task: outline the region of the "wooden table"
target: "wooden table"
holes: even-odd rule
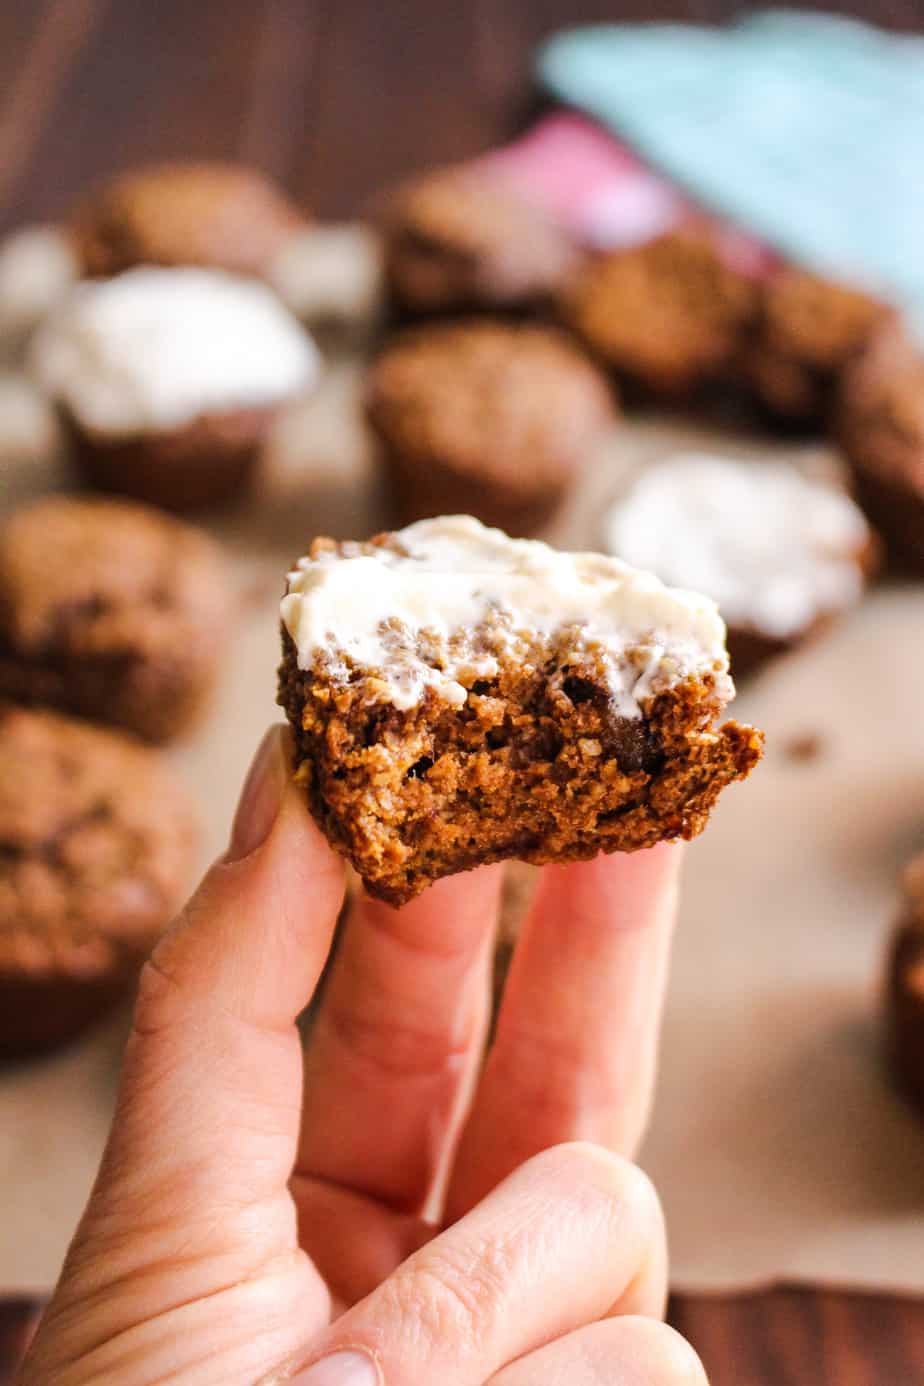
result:
[[[496,142],[522,117],[529,103],[530,52],[538,39],[558,27],[580,21],[669,18],[717,22],[746,7],[729,0],[633,0],[261,0],[0,0],[0,231],[26,220],[59,216],[92,180],[115,168],[168,155],[233,156],[258,163],[285,183],[292,193],[324,217],[360,214],[382,187],[418,168],[467,156]],[[716,1386],[913,1386],[924,1380],[924,1303],[822,1291],[778,1289],[763,1294],[724,1298],[680,1297],[673,1302],[672,1318],[698,1347]],[[868,0],[835,7],[899,28],[922,27],[924,12],[916,0]],[[20,1304],[0,1313],[0,1354],[20,1340],[32,1310]]]

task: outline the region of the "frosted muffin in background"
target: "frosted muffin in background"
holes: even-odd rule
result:
[[[91,485],[178,510],[190,510],[230,499],[253,474],[265,440],[281,406],[317,382],[321,362],[312,340],[266,285],[213,270],[143,268],[103,282],[82,282],[38,331],[30,355],[31,369],[41,385],[57,402],[73,442],[74,464]]]
[[[603,521],[606,550],[633,565],[649,569],[668,584],[703,591],[716,601],[727,626],[732,672],[737,676],[748,675],[770,658],[794,649],[820,632],[861,598],[866,579],[875,565],[876,541],[860,509],[841,487],[811,478],[793,464],[729,459],[695,452],[673,456],[651,467],[610,510]]]
[[[17,230],[0,242],[0,359],[14,364],[21,356],[34,330],[72,287],[79,275],[79,262],[72,240],[65,231],[54,226],[36,225]]]

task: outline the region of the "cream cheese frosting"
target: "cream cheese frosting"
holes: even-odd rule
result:
[[[801,632],[822,614],[845,608],[859,597],[864,582],[856,559],[871,536],[862,512],[846,493],[829,484],[811,479],[792,464],[727,459],[699,453],[675,455],[651,467],[605,518],[606,546],[615,555],[656,572],[665,582],[690,585],[714,598],[728,624],[755,628],[782,640]]]
[[[312,340],[267,286],[215,270],[150,268],[134,269],[107,281],[80,283],[40,329],[32,350],[32,366],[42,386],[64,404],[86,430],[115,437],[180,426],[203,415],[274,404],[310,386],[319,372],[319,357]]]
[[[603,655],[616,708],[625,716],[639,716],[645,699],[689,675],[713,676],[731,697],[724,626],[714,602],[695,593],[667,588],[659,579],[604,554],[560,552],[538,541],[514,540],[466,515],[419,521],[396,533],[382,546],[347,545],[301,559],[290,574],[281,607],[282,621],[296,647],[299,667],[308,671],[319,664],[345,676],[356,667],[375,675],[382,700],[404,709],[415,705],[429,687],[455,706],[464,704],[471,681],[497,673],[499,651],[514,658],[537,635],[565,633],[577,648]],[[492,636],[487,643],[470,638],[488,627]]]

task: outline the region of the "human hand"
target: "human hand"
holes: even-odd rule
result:
[[[653,1082],[659,1017],[675,903],[679,848],[667,847],[544,871],[515,956],[492,1050],[481,1069],[500,867],[442,881],[399,911],[364,898],[352,906],[304,1061],[295,1020],[314,991],[328,954],[344,892],[344,873],[289,779],[286,733],[272,729],[248,776],[226,855],[216,863],[143,972],[112,1129],[98,1178],[51,1303],[20,1375],[20,1386],[251,1386],[290,1381],[306,1386],[533,1386],[540,1383],[677,1386],[706,1380],[691,1348],[662,1324],[667,1260],[659,1205],[648,1180],[628,1162],[645,1122]]]

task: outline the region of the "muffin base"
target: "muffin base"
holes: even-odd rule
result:
[[[38,1056],[67,1045],[109,1014],[119,1002],[130,994],[135,984],[138,967],[114,976],[105,975],[86,979],[61,975],[33,976],[0,974],[0,1062],[9,1062]]]
[[[886,1037],[888,1062],[892,1073],[902,1090],[924,1115],[924,984],[911,985],[912,974],[919,974],[924,980],[924,932],[916,921],[902,923],[894,936],[889,959],[886,988]]]
[[[67,413],[63,424],[70,439],[72,463],[81,478],[93,488],[138,499],[180,514],[229,503],[238,497],[252,480],[276,410],[260,408],[207,415],[175,429],[122,438],[107,438],[87,432]]]
[[[852,466],[854,491],[859,504],[882,538],[887,556],[893,566],[909,575],[924,576],[924,493],[910,485],[903,485],[899,482],[854,462]]]
[[[407,711],[371,699],[370,677],[344,682],[298,668],[295,647],[285,631],[278,697],[294,730],[296,779],[305,788],[312,813],[333,846],[350,860],[371,894],[398,906],[439,878],[494,861],[517,858],[537,864],[587,859],[603,852],[638,850],[665,839],[691,838],[701,831],[722,788],[749,773],[763,751],[761,733],[731,722],[715,732],[710,725],[724,704],[711,680],[688,679],[651,700],[641,718],[628,718],[614,713],[608,686],[591,658],[561,666],[551,657],[544,666],[511,661],[493,678],[474,682],[462,710],[446,706],[431,689]]]

